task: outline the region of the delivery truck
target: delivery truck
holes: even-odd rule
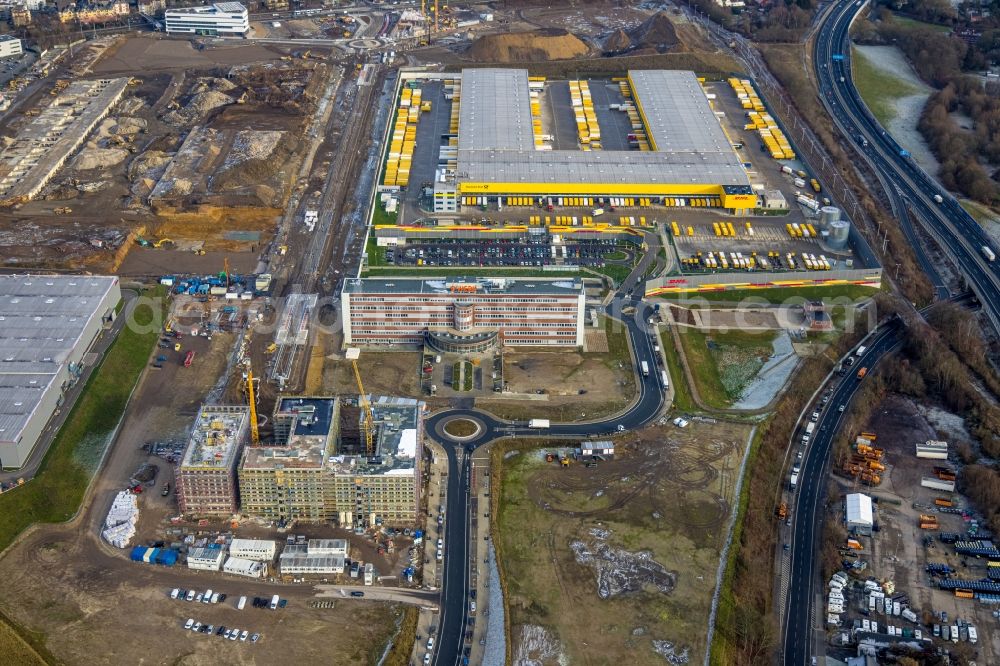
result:
[[[650,376],[649,375],[649,367],[647,362],[646,361],[642,361],[641,363],[641,367],[642,375],[646,377]]]
[[[545,429],[550,427],[550,421],[547,419],[531,419],[528,423],[529,428],[541,429]]]

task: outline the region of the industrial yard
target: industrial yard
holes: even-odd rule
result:
[[[549,664],[582,660],[581,651],[599,652],[608,663],[624,658],[655,662],[654,652],[677,663],[699,663],[706,649],[705,623],[717,574],[719,550],[726,537],[738,471],[751,427],[698,419],[685,429],[667,424],[614,440],[614,453],[596,461],[572,458],[572,447],[559,444],[500,447],[494,457],[500,467],[494,474],[501,486],[498,526],[501,551],[499,555],[509,591],[507,620],[512,628],[514,660]],[[566,467],[558,463],[561,456],[570,456]]]
[[[987,562],[996,556],[992,533],[968,498],[955,491],[955,478],[961,469],[953,451],[965,447],[971,439],[961,420],[937,407],[920,405],[892,394],[881,403],[860,434],[851,435],[850,451],[833,460],[836,500],[829,502],[828,521],[843,524],[829,535],[828,549],[838,548],[847,575],[842,584],[828,586],[828,638],[834,655],[841,648],[854,653],[847,636],[853,628],[855,641],[863,638],[885,645],[922,639],[947,647],[968,659],[991,663],[1000,652],[995,605],[998,594],[989,590],[997,574]],[[845,504],[861,502],[861,508],[845,509]],[[858,465],[873,472],[857,472]]]

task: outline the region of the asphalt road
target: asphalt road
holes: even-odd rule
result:
[[[883,358],[901,345],[903,328],[902,322],[897,319],[884,326],[866,345],[865,353],[848,369],[848,373],[836,384],[830,399],[817,422],[814,438],[804,452],[796,491],[798,495],[793,510],[793,536],[785,555],[791,559],[789,590],[783,621],[785,628],[782,664],[807,664],[812,653],[812,642],[815,614],[822,611],[814,606],[814,579],[817,566],[817,544],[822,532],[822,525],[817,516],[826,485],[826,467],[831,447],[845,412],[840,412],[839,406],[847,406],[864,380],[857,377],[858,369],[865,367],[870,370]]]
[[[835,123],[855,145],[884,183],[890,184],[889,197],[902,197],[955,263],[971,289],[975,292],[996,329],[1000,332],[1000,282],[997,263],[985,260],[981,247],[988,246],[995,249],[990,238],[949,193],[919,167],[869,112],[853,83],[850,64],[850,26],[855,17],[864,8],[864,2],[840,2],[826,15],[817,33],[813,62],[820,88],[820,97]],[[932,270],[928,273],[940,292],[941,283],[936,271]],[[926,271],[929,262],[925,256],[921,261]],[[942,204],[935,203],[934,196],[942,197]],[[909,219],[903,221],[904,233]],[[918,258],[922,255],[917,244]]]
[[[447,524],[444,545],[440,627],[432,663],[436,666],[461,665],[467,632],[472,629],[468,603],[470,599],[469,522],[469,451],[501,437],[563,437],[584,439],[642,427],[657,417],[664,405],[664,388],[660,382],[653,337],[648,322],[655,309],[640,302],[645,289],[643,277],[657,259],[656,249],[645,253],[637,266],[619,287],[607,310],[608,314],[621,321],[621,333],[629,337],[636,377],[638,396],[632,405],[621,414],[601,420],[576,423],[553,423],[546,429],[532,429],[523,421],[505,421],[473,408],[456,408],[437,412],[424,421],[426,434],[441,443],[448,456]],[[473,438],[458,443],[444,434],[443,424],[456,417],[477,421],[481,431]],[[649,366],[649,375],[644,377],[639,370],[644,360]]]

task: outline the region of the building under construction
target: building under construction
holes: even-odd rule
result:
[[[237,512],[238,500],[237,468],[242,450],[249,440],[250,426],[250,409],[245,406],[204,405],[200,410],[191,431],[187,447],[176,473],[176,483],[179,507],[182,514],[196,516],[231,516]]]
[[[273,418],[276,442],[273,446],[251,447],[245,451],[238,475],[243,514],[283,522],[295,520],[312,522],[335,521],[343,527],[367,527],[377,524],[411,526],[416,522],[420,485],[420,449],[424,403],[412,399],[376,396],[371,398],[373,448],[369,456],[364,435],[365,412],[356,396],[338,397],[283,397],[278,400]]]

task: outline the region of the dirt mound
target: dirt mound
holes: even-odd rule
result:
[[[633,45],[632,40],[626,32],[619,28],[614,31],[605,41],[604,47],[605,51],[613,53],[623,52],[629,50]]]
[[[653,48],[660,52],[664,52],[677,45],[679,41],[676,31],[666,12],[661,11],[648,19],[630,32],[630,36],[636,48]]]
[[[129,154],[127,150],[115,148],[105,148],[89,147],[81,151],[74,162],[74,168],[81,170],[101,169],[112,167],[124,161]]]
[[[191,124],[199,120],[215,109],[231,104],[235,101],[232,97],[216,91],[211,90],[195,94],[183,108],[167,113],[164,119],[167,123],[175,125]]]
[[[589,47],[581,40],[567,31],[559,29],[482,36],[473,43],[466,54],[472,59],[481,62],[501,62],[505,63],[559,60],[576,58],[588,54]]]

